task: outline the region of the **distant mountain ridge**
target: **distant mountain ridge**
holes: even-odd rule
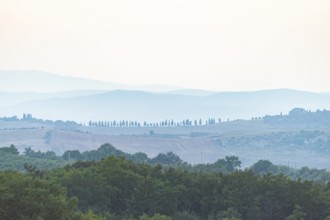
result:
[[[102,90],[71,90],[73,91],[54,92],[50,93],[32,92],[4,92],[0,91],[0,107],[3,107],[17,104],[25,102],[39,100],[43,100],[53,98],[68,98],[73,97],[90,95],[99,94],[107,92],[108,91]]]
[[[146,85],[136,86],[120,84],[116,83],[99,81],[85,78],[68,76],[59,75],[51,73],[41,71],[31,70],[0,70],[0,91],[7,92],[48,92],[58,92],[74,90],[114,90],[118,89],[127,90],[143,90],[159,92],[177,90],[182,89],[177,87],[172,86],[160,85]]]

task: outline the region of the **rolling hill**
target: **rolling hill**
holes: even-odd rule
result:
[[[260,119],[266,115],[276,115],[281,116],[289,113],[291,109],[298,107],[313,111],[326,109],[330,109],[330,93],[315,93],[285,89],[281,89],[247,92],[216,92],[186,89],[155,85],[135,87],[64,76],[35,71],[0,71],[0,118],[17,115],[19,119],[25,113],[30,113],[36,118],[42,119],[75,121],[79,123],[88,124],[89,120],[98,121],[128,120],[155,123],[165,120],[181,121],[187,119],[194,121],[200,119],[204,122],[210,118],[221,119],[222,123],[213,126],[173,127],[119,127],[109,128],[84,126],[74,123],[67,127],[65,123],[59,122],[59,126],[51,123],[41,123],[37,120],[33,121],[0,121],[0,145],[16,144],[21,151],[26,147],[32,147],[37,150],[51,150],[57,153],[62,153],[68,149],[90,150],[94,149],[104,143],[109,142],[120,149],[131,153],[141,151],[153,156],[161,152],[173,151],[187,161],[193,163],[202,161],[213,162],[219,158],[229,154],[239,155],[243,162],[247,165],[254,163],[259,159],[269,159],[281,165],[293,160],[296,166],[306,165],[329,168],[329,125],[306,123],[294,125],[289,120],[284,126],[282,118],[276,118],[268,117],[268,123]]]

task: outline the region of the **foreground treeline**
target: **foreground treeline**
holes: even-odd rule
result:
[[[98,162],[92,161],[79,161],[61,168],[45,172],[30,167],[26,167],[28,173],[22,174],[12,171],[0,171],[0,219],[102,219],[113,220],[117,219],[164,220],[204,219],[208,220],[229,219],[327,219],[330,214],[330,184],[317,184],[312,182],[291,180],[283,175],[258,175],[251,170],[237,171],[229,174],[196,172],[190,172],[177,168],[164,168],[160,165],[153,166],[140,163],[135,163],[123,158],[109,157]]]
[[[0,170],[13,170],[23,172],[27,169],[23,166],[27,164],[40,170],[48,170],[64,166],[79,161],[97,161],[110,156],[122,157],[132,161],[135,163],[142,163],[149,164],[153,166],[160,164],[165,168],[173,167],[182,169],[191,172],[223,173],[224,174],[231,173],[240,168],[241,162],[237,156],[227,156],[223,159],[219,159],[213,163],[201,164],[192,165],[184,161],[178,156],[171,152],[158,154],[155,158],[150,158],[144,153],[140,152],[132,154],[126,153],[117,149],[110,144],[104,144],[97,149],[83,152],[76,150],[68,150],[64,152],[62,156],[58,156],[53,152],[49,151],[45,152],[35,151],[30,148],[26,148],[23,154],[19,154],[17,149],[14,145],[0,148]],[[320,169],[304,167],[297,169],[288,166],[280,165],[275,165],[267,160],[260,160],[247,169],[251,170],[257,174],[261,175],[269,173],[274,174],[283,174],[294,180],[311,180],[317,183],[326,183],[330,182],[330,172],[325,169]]]
[[[210,172],[219,172],[226,173],[231,172],[240,167],[241,162],[239,160],[237,156],[227,156],[223,159],[220,159],[214,163],[210,164],[201,164],[193,166],[184,161],[178,156],[172,152],[158,154],[155,158],[149,158],[146,153],[140,152],[129,154],[117,149],[110,144],[104,144],[97,148],[99,149],[81,152],[78,150],[68,150],[64,152],[62,156],[57,156],[54,152],[50,151],[45,152],[35,151],[29,147],[24,150],[23,154],[19,154],[19,152],[14,145],[0,148],[0,170],[13,170],[24,171],[24,164],[28,164],[34,166],[39,169],[51,169],[64,166],[65,165],[70,164],[76,161],[98,161],[109,156],[123,157],[136,163],[145,163],[153,165],[160,164],[167,167],[172,166],[182,168],[186,170],[192,171],[196,170]]]

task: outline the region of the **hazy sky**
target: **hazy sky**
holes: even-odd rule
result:
[[[178,86],[222,91],[227,90],[253,90],[275,88],[289,88],[313,91],[330,91],[330,0],[324,0],[213,0],[41,0],[0,0],[0,69],[36,69],[65,75],[78,76],[129,84],[168,84]]]

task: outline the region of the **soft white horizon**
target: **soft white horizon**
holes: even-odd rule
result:
[[[187,88],[217,91],[249,91],[284,88],[316,92],[329,92],[330,78],[330,13],[330,2],[325,0],[316,1],[298,0],[263,1],[259,0],[246,1],[242,0],[232,1],[170,0],[166,1],[152,0],[133,1],[71,0],[67,1],[33,0],[29,1],[13,0],[2,0],[0,4],[0,69],[34,69],[58,74],[131,85],[140,85],[161,84]]]

